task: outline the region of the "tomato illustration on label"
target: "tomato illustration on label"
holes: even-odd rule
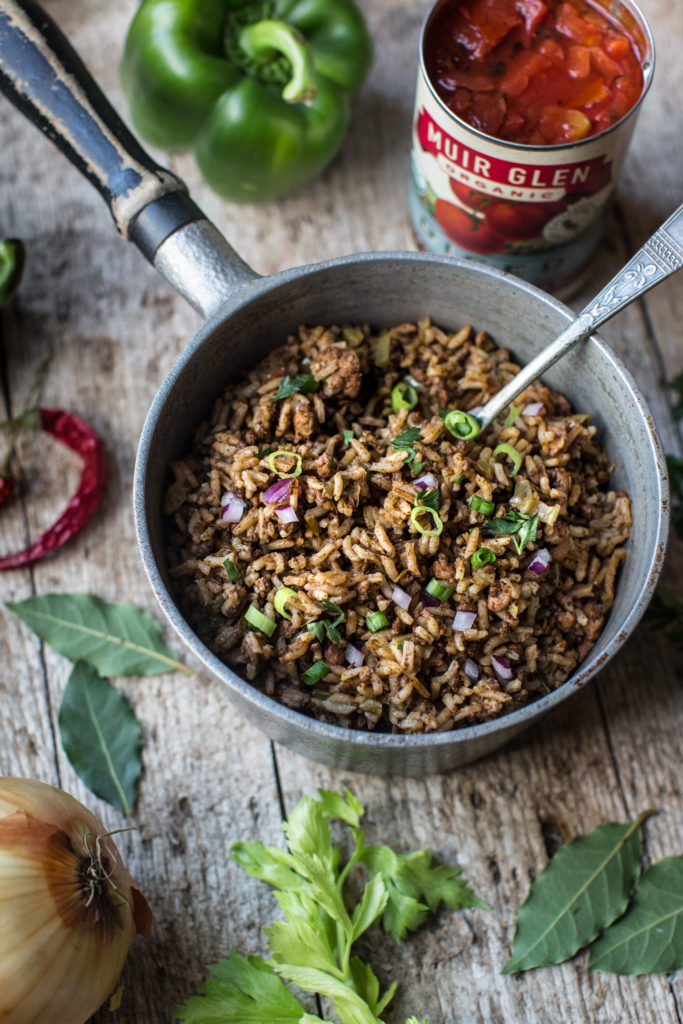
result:
[[[485,209],[485,216],[491,227],[504,237],[512,242],[533,240],[540,235],[548,221],[565,211],[567,206],[565,200],[543,203],[515,202],[504,200],[496,200]]]
[[[434,216],[446,235],[454,242],[464,250],[482,255],[502,252],[505,246],[505,240],[484,218],[469,213],[461,207],[442,199],[438,198],[434,205]]]

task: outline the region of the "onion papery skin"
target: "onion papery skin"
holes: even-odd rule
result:
[[[0,777],[0,1021],[4,1024],[84,1024],[116,989],[129,948],[137,932],[148,934],[152,918],[150,907],[123,865],[115,844],[100,821],[73,797],[47,784],[26,779]],[[96,876],[86,874],[100,836],[101,863],[109,876],[109,880],[98,870]]]

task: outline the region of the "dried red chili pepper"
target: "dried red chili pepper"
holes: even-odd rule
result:
[[[69,411],[40,407],[2,425],[17,428],[39,429],[49,434],[80,456],[83,461],[83,468],[78,488],[64,511],[55,524],[21,551],[0,558],[0,571],[32,565],[50,552],[60,547],[83,528],[93,516],[104,495],[107,479],[107,471],[102,442],[89,425]]]
[[[0,476],[0,505],[7,501],[14,491],[15,486],[15,482],[10,476]]]

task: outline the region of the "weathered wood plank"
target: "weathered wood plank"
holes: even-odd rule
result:
[[[431,844],[439,861],[460,863],[491,911],[441,912],[433,923],[398,950],[388,937],[367,940],[384,979],[399,978],[401,989],[390,1019],[400,1021],[411,1011],[445,1024],[511,1020],[532,1024],[542,1020],[672,1022],[679,1019],[666,978],[619,979],[585,973],[581,962],[507,979],[497,973],[509,950],[516,911],[554,841],[652,805],[667,811],[648,825],[648,848],[655,857],[678,850],[683,833],[676,765],[680,763],[681,676],[672,653],[641,629],[597,683],[503,752],[449,776],[410,781],[369,779],[326,770],[278,749],[277,763],[287,809],[317,785],[351,785],[368,807],[368,835],[406,851]],[[84,535],[34,572],[0,577],[2,601],[56,590],[91,590],[111,599],[128,598],[155,611],[135,550],[129,496],[137,436],[159,381],[198,322],[194,314],[118,239],[97,195],[17,114],[3,105],[0,225],[31,243],[30,263],[18,305],[3,318],[12,410],[36,402],[68,405],[92,422],[106,440],[112,482],[103,510]],[[260,927],[276,914],[266,887],[247,879],[228,859],[229,844],[248,835],[279,843],[280,808],[270,745],[235,714],[217,685],[201,674],[117,682],[133,701],[145,730],[145,772],[137,817],[141,831],[121,838],[121,847],[157,915],[152,941],[139,943],[126,969],[121,1023],[168,1021],[173,1004],[198,988],[205,964],[234,946],[246,953],[264,949]],[[341,152],[322,178],[298,196],[256,209],[225,204],[209,193],[187,155],[172,161],[199,203],[260,273],[349,252],[411,245],[405,207],[417,38],[431,0],[415,0],[399,9],[388,0],[369,0],[366,13],[378,44],[375,68],[355,106],[352,128]],[[596,266],[596,288],[680,200],[677,171],[682,156],[673,97],[681,93],[677,48],[682,13],[664,0],[643,0],[660,47],[657,76],[629,158],[612,234]],[[57,708],[69,668],[0,609],[3,671],[0,681],[0,771],[59,781],[115,826],[124,819],[85,792],[53,739]],[[668,418],[664,380],[681,368],[678,341],[683,292],[674,280],[603,331],[632,368],[656,415],[667,449],[677,442],[677,430]],[[126,110],[117,81],[116,58],[136,0],[113,6],[104,0],[56,0],[49,6],[122,112]],[[57,460],[26,506],[32,534],[51,518],[53,484],[69,462]],[[27,528],[20,507],[0,517],[2,550],[21,545]]]

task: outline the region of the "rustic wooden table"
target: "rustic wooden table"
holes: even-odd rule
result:
[[[199,988],[206,964],[232,947],[247,953],[265,950],[261,928],[277,910],[266,887],[245,877],[228,856],[232,842],[247,836],[279,843],[279,823],[303,792],[349,784],[367,806],[369,836],[406,851],[431,844],[438,860],[460,863],[491,910],[454,914],[446,909],[401,948],[378,937],[375,959],[383,976],[401,982],[389,1020],[402,1022],[410,1012],[440,1024],[487,1022],[680,1022],[683,1017],[683,982],[677,977],[622,978],[586,972],[584,960],[511,978],[498,974],[510,948],[516,912],[529,885],[559,841],[606,821],[627,819],[648,806],[662,811],[646,825],[648,858],[680,853],[683,837],[680,767],[683,756],[683,677],[674,647],[642,626],[595,683],[501,752],[451,775],[404,781],[355,776],[314,765],[271,743],[233,711],[224,694],[205,672],[120,682],[143,724],[145,769],[135,818],[140,830],[121,837],[121,848],[156,914],[152,938],[137,942],[127,962],[119,1024],[169,1022],[173,1005]],[[4,609],[4,602],[46,592],[89,591],[112,600],[129,599],[158,614],[136,552],[130,501],[133,461],[143,417],[164,374],[197,326],[197,317],[116,233],[96,193],[4,100],[0,105],[0,234],[22,236],[29,246],[28,269],[18,300],[2,316],[2,416],[39,404],[69,407],[91,422],[106,441],[111,483],[103,508],[89,528],[51,561],[0,578],[0,774],[37,777],[75,793],[115,828],[124,818],[86,792],[57,742],[56,714],[69,667]],[[261,273],[349,252],[412,246],[405,214],[409,139],[419,29],[431,0],[366,0],[367,15],[377,48],[374,70],[355,106],[351,131],[340,155],[325,175],[303,194],[260,208],[231,206],[210,195],[188,157],[172,161],[199,202],[250,263]],[[642,0],[659,48],[655,82],[637,126],[615,214],[582,304],[683,199],[681,123],[683,8],[670,0]],[[655,414],[667,451],[679,451],[680,429],[671,419],[666,381],[682,370],[683,286],[674,277],[603,331],[635,374]],[[136,0],[48,0],[47,5],[120,110],[125,111],[116,65]],[[0,551],[19,548],[54,517],[55,496],[78,477],[78,464],[44,442],[21,447],[26,482],[22,497],[0,515]],[[680,588],[681,544],[673,540],[664,576]]]

